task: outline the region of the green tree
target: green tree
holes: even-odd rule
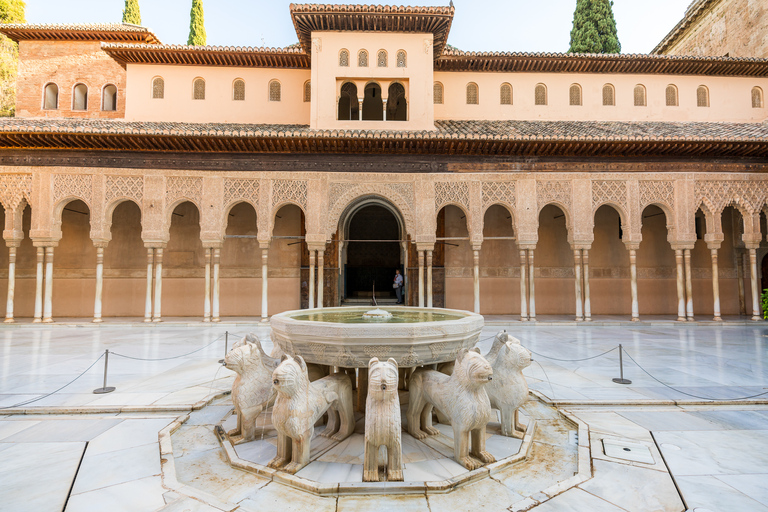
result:
[[[141,25],[141,17],[139,5],[138,0],[125,0],[125,5],[123,13],[122,22],[124,23],[128,23],[137,25]]]
[[[613,0],[577,0],[571,36],[569,53],[620,53],[621,47],[618,37],[615,20],[612,10]]]
[[[16,78],[18,67],[18,45],[7,37],[0,35],[0,116],[6,117],[15,115]],[[25,2],[21,0],[0,0],[0,23],[25,23]]]
[[[202,46],[206,45],[206,33],[204,23],[204,16],[202,0],[192,0],[192,6],[190,16],[190,31],[188,41],[188,45]]]

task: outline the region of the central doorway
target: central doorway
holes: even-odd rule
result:
[[[341,283],[342,295],[342,303],[352,305],[370,303],[375,286],[377,303],[382,304],[392,304],[397,301],[393,285],[396,268],[403,274],[403,224],[397,209],[384,200],[370,199],[361,202],[349,210],[342,227],[343,241]]]

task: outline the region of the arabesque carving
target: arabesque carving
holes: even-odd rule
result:
[[[224,178],[224,204],[229,205],[237,201],[245,201],[250,203],[256,207],[259,197],[260,181],[256,179]]]
[[[203,188],[203,178],[197,177],[181,177],[171,176],[166,179],[166,204],[170,205],[181,199],[185,199],[191,201],[199,206],[201,201]]]
[[[647,206],[651,204],[657,204],[661,203],[671,209],[674,209],[675,203],[675,189],[673,181],[649,180],[639,180],[640,200],[641,211]]]
[[[561,205],[565,207],[570,213],[572,202],[572,182],[567,180],[549,180],[545,181],[537,181],[536,185],[537,191],[537,203],[539,211],[548,204],[553,203]]]
[[[620,206],[625,212],[628,211],[627,204],[627,190],[626,181],[622,180],[596,180],[592,182],[592,209],[593,213],[601,206],[605,204],[612,204]]]
[[[291,203],[299,205],[306,213],[308,201],[308,182],[304,180],[292,180],[278,179],[272,181],[272,199],[271,203],[273,209],[277,204]]]
[[[483,210],[494,204],[502,204],[514,209],[516,206],[515,182],[505,181],[484,181],[482,184],[482,198]]]
[[[391,202],[402,214],[407,230],[411,231],[415,229],[413,218],[414,205],[415,201],[413,183],[374,183],[336,182],[329,185],[329,211],[327,229],[327,233],[335,232],[343,212],[355,199],[367,196],[379,196]]]
[[[736,180],[706,180],[695,182],[694,188],[696,200],[694,207],[698,208],[702,203],[706,204],[713,214],[718,215],[729,205],[739,205],[746,209],[748,213],[756,213],[762,208],[768,199],[768,186],[764,181]]]
[[[0,201],[7,210],[15,210],[20,205],[22,200],[26,200],[28,204],[32,202],[30,200],[32,192],[32,175],[18,174],[4,174],[0,179]]]
[[[469,184],[465,182],[460,182],[452,181],[450,182],[435,182],[435,211],[438,212],[445,206],[449,204],[455,204],[464,207],[465,211],[469,212]]]
[[[116,176],[110,175],[106,177],[105,202],[110,205],[114,200],[121,199],[129,199],[135,202],[136,204],[141,205],[143,199],[144,185],[144,180],[142,176]]]
[[[75,197],[84,201],[90,208],[92,205],[93,183],[93,176],[86,174],[53,174],[53,200],[54,204],[59,203],[62,199],[70,197]]]

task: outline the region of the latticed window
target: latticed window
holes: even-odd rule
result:
[[[387,67],[388,65],[388,59],[387,52],[384,50],[380,50],[377,55],[377,66],[380,67]]]
[[[535,105],[547,105],[547,91],[546,86],[542,84],[538,84],[535,88]]]
[[[407,61],[406,52],[402,50],[399,50],[396,55],[397,67],[404,68],[407,66]]]
[[[582,105],[582,101],[581,88],[578,84],[574,84],[570,86],[569,95],[569,99],[570,105],[574,106],[578,106]]]
[[[709,107],[709,93],[707,87],[702,85],[697,88],[697,107]]]
[[[439,82],[434,82],[433,89],[433,104],[443,104],[444,102],[443,98],[444,92],[443,84]]]
[[[194,80],[193,87],[193,99],[198,100],[205,100],[205,81],[201,78],[199,78]]]
[[[276,80],[272,80],[269,84],[269,101],[273,101],[277,102],[281,101],[281,84]]]
[[[368,53],[366,50],[360,50],[358,54],[358,67],[368,67],[369,64]]]
[[[609,84],[604,84],[602,92],[602,101],[604,106],[615,106],[615,90],[613,85]]]
[[[477,84],[473,83],[468,83],[466,90],[466,103],[472,105],[479,104],[479,93]]]
[[[512,99],[512,87],[509,83],[505,83],[501,85],[500,92],[500,104],[505,105],[512,105],[513,100]]]
[[[340,51],[339,56],[339,66],[342,67],[348,67],[349,65],[349,54],[348,50],[344,49]]]
[[[238,79],[234,81],[233,88],[233,100],[238,101],[245,101],[245,83],[243,79]]]
[[[634,87],[634,106],[646,106],[646,90],[644,86],[639,84]]]
[[[164,99],[164,79],[161,77],[157,77],[153,79],[152,88],[152,99]]]
[[[679,106],[678,95],[678,90],[675,85],[669,84],[666,89],[666,106]]]
[[[311,83],[312,82],[308,81],[304,83],[304,102],[311,102]]]
[[[763,108],[763,92],[761,88],[757,87],[753,87],[751,92],[752,104],[752,108]]]

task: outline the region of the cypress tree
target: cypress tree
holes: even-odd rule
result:
[[[141,25],[141,18],[139,5],[138,0],[125,0],[125,5],[123,13],[122,22],[124,23],[128,23],[137,25]]]
[[[571,36],[569,53],[620,53],[621,47],[618,37],[615,20],[612,10],[613,0],[577,0]]]
[[[14,116],[15,110],[16,79],[18,67],[18,47],[16,43],[4,36],[0,35],[0,117]],[[0,23],[25,23],[25,2],[21,0],[0,0]]]
[[[202,0],[192,0],[192,6],[190,16],[190,31],[188,41],[188,45],[202,46],[206,45],[206,33],[204,23],[204,16]]]

